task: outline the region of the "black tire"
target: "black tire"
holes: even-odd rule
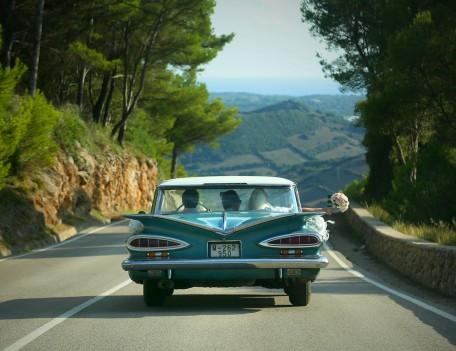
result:
[[[166,290],[161,289],[158,287],[156,282],[152,280],[145,280],[143,283],[143,295],[145,304],[150,307],[156,307],[161,306],[164,304],[167,294],[166,295]]]
[[[311,281],[307,281],[309,282],[298,284],[294,284],[284,288],[285,293],[289,296],[289,300],[292,305],[297,306],[306,306],[309,304],[311,295]]]

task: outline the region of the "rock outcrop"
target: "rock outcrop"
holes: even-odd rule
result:
[[[141,159],[130,155],[126,156],[109,153],[101,155],[92,155],[82,149],[76,160],[69,156],[63,154],[59,155],[54,166],[45,170],[36,177],[41,184],[38,190],[26,194],[10,188],[3,189],[0,193],[0,255],[5,256],[28,249],[36,247],[49,242],[62,240],[76,232],[74,225],[75,219],[83,219],[88,218],[95,213],[104,218],[111,218],[119,215],[126,211],[149,210],[152,203],[154,189],[157,182],[157,165],[155,161],[150,159]]]

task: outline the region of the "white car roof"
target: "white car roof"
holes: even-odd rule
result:
[[[238,187],[259,186],[290,186],[295,185],[295,183],[284,178],[263,176],[209,176],[207,177],[196,177],[178,178],[165,181],[158,185],[159,188],[187,187],[222,186]]]

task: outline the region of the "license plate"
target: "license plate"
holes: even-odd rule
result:
[[[208,243],[209,247],[209,257],[214,258],[225,258],[240,257],[240,242],[210,242]]]

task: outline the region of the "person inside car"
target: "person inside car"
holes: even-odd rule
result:
[[[285,213],[292,211],[294,205],[282,206],[274,206],[269,203],[268,197],[266,191],[262,188],[256,188],[252,193],[249,200],[248,210],[262,211],[283,212]]]
[[[225,211],[239,211],[240,207],[242,201],[240,199],[238,194],[233,190],[228,190],[220,194],[222,199],[222,204]]]
[[[184,206],[183,212],[199,212],[196,207],[197,207],[199,200],[199,194],[197,190],[195,189],[188,189],[183,192],[182,197],[182,202]]]
[[[272,208],[271,204],[268,201],[267,195],[264,189],[260,188],[256,188],[252,193],[250,197],[248,208],[250,210],[271,210]]]

